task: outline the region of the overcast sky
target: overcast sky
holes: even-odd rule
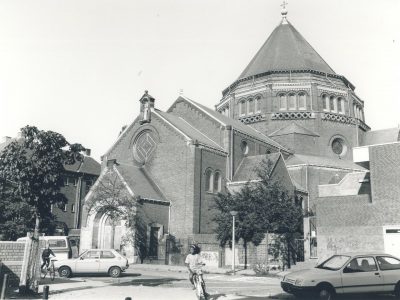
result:
[[[0,137],[16,135],[20,128],[28,124],[61,133],[71,142],[79,142],[90,149],[98,161],[116,139],[121,127],[132,122],[139,112],[139,100],[146,88],[156,100],[155,106],[164,111],[173,103],[182,88],[185,96],[212,108],[220,101],[222,90],[235,80],[281,20],[281,0],[108,0],[0,0]],[[288,19],[334,70],[345,77],[356,86],[356,92],[365,102],[366,123],[373,129],[397,127],[400,122],[400,29],[400,0],[288,0]]]

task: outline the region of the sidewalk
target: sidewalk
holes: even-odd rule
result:
[[[166,265],[156,264],[131,264],[131,268],[138,270],[148,270],[161,271],[182,272],[187,272],[187,267],[185,266]],[[269,275],[257,275],[251,267],[244,269],[241,267],[238,268],[236,268],[235,275],[253,276],[266,277],[270,276],[273,277],[282,277],[286,274],[291,272],[290,270],[286,271],[271,271]],[[229,267],[225,268],[212,267],[208,266],[204,266],[203,269],[204,273],[209,274],[222,274],[231,275],[232,271]]]

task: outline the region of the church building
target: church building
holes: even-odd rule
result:
[[[273,173],[280,177],[284,186],[294,193],[305,213],[304,224],[304,238],[299,241],[306,260],[321,257],[342,249],[338,245],[346,245],[346,226],[337,222],[342,214],[341,205],[350,205],[355,212],[362,201],[368,201],[363,206],[371,206],[371,187],[370,164],[355,157],[356,149],[377,149],[371,145],[390,143],[393,161],[400,162],[399,129],[391,129],[380,132],[371,131],[364,118],[364,101],[356,95],[354,85],[344,76],[335,72],[303,37],[287,19],[287,10],[282,9],[282,20],[237,79],[222,92],[222,98],[213,109],[203,106],[200,99],[195,101],[181,95],[166,112],[156,109],[157,101],[146,91],[140,100],[141,113],[120,135],[103,157],[100,177],[86,197],[86,201],[94,197],[100,181],[108,176],[116,176],[123,186],[127,195],[139,202],[146,216],[147,228],[147,242],[150,256],[168,263],[179,263],[181,260],[165,256],[166,237],[172,236],[185,247],[192,240],[203,242],[206,250],[214,254],[219,265],[224,264],[223,258],[229,256],[229,251],[218,250],[218,243],[214,238],[211,208],[217,192],[235,191],[248,181],[256,179],[256,169],[265,158],[273,162]],[[109,215],[87,211],[83,217],[84,226],[81,231],[81,249],[119,247],[123,244],[122,237],[126,229],[122,219],[113,230]],[[358,244],[347,250],[355,250],[366,245]],[[400,190],[393,198],[400,202]],[[336,230],[337,239],[333,240],[330,235]],[[384,222],[380,220],[375,225],[382,228]],[[353,222],[351,229],[363,226]],[[322,227],[323,233],[321,241],[318,234]]]

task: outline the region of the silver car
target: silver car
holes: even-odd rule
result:
[[[129,267],[128,260],[123,256],[116,251],[112,249],[90,249],[81,254],[78,258],[72,259],[59,260],[54,262],[55,267],[61,277],[69,277],[76,274],[81,273],[104,273],[108,274],[112,277],[119,277],[123,271],[124,271]]]
[[[281,282],[281,286],[284,291],[298,296],[310,295],[317,296],[318,299],[322,299],[331,300],[336,294],[359,293],[395,293],[396,299],[400,299],[400,259],[388,254],[366,253],[346,253],[332,256],[312,269],[298,271],[287,274]]]

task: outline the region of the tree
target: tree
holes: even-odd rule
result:
[[[0,212],[1,223],[0,232],[5,236],[13,239],[33,229],[38,233],[39,228],[46,233],[50,233],[54,228],[54,217],[51,212],[51,205],[66,204],[67,198],[59,191],[63,185],[64,164],[73,164],[83,158],[79,152],[85,150],[81,144],[70,144],[61,134],[51,131],[44,131],[32,126],[27,126],[21,129],[21,138],[16,139],[4,148],[0,155],[0,175],[4,180],[0,184],[4,192],[1,203]],[[7,180],[14,184],[6,184]]]
[[[115,227],[118,222],[125,220],[128,231],[122,238],[121,241],[123,245],[132,245],[135,249],[135,251],[142,263],[147,254],[147,227],[143,210],[141,208],[141,202],[140,198],[131,196],[127,191],[123,183],[115,172],[109,171],[98,182],[95,189],[93,191],[93,196],[89,198],[85,203],[87,210],[91,213],[99,213],[108,215],[110,221],[112,226],[112,230],[111,239],[112,243],[111,247],[114,248],[114,241]]]
[[[284,241],[291,239],[299,229],[302,219],[302,208],[294,202],[294,193],[291,194],[282,187],[278,179],[273,180],[270,178],[272,166],[270,161],[265,160],[257,171],[259,179],[255,182],[247,182],[238,192],[234,193],[218,194],[214,203],[215,214],[213,219],[217,225],[215,230],[221,246],[232,243],[232,218],[229,212],[233,210],[238,212],[235,234],[235,241],[242,240],[245,251],[245,269],[247,266],[247,248],[249,241],[256,246],[260,244],[264,237],[266,232],[274,232],[285,237]]]

